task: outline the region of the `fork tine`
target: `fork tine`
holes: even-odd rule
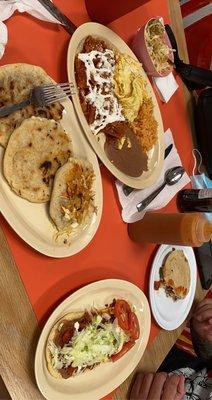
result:
[[[71,96],[74,94],[70,91],[64,91],[66,92],[55,93],[45,94],[44,97],[44,101],[48,101],[48,99],[58,98],[66,96]]]
[[[68,87],[63,88],[65,89],[59,88],[50,89],[43,91],[44,96],[45,95],[54,94],[58,94],[66,92],[67,91],[74,92],[76,91]]]
[[[72,90],[68,89],[64,90],[63,89],[63,93],[70,94],[70,95],[74,95],[76,92]]]
[[[74,88],[74,86],[73,82],[67,82],[65,83],[60,83],[58,84],[61,88],[62,87],[67,85]]]
[[[44,87],[53,86],[51,87],[60,86],[67,85],[74,86],[73,82],[63,82],[61,83],[55,83],[40,85],[43,87]]]
[[[65,86],[62,88],[50,88],[42,90],[42,91],[44,94],[55,93],[62,93],[62,92],[67,90],[71,91],[75,91],[73,89],[67,86],[66,88]]]
[[[69,91],[73,93],[75,93],[75,90],[73,88],[67,87],[63,87],[65,88],[60,88],[48,89],[42,90],[42,93],[45,95],[54,94],[58,94],[59,92],[59,94],[64,92]]]
[[[66,87],[70,87],[71,88],[75,86],[73,85],[71,85],[68,83],[64,84],[58,85],[47,85],[49,86],[45,85],[40,87],[44,90],[53,89],[58,89]]]
[[[60,87],[58,88],[62,87],[61,88],[65,86],[69,87],[74,88],[74,84],[71,82],[67,82],[65,83],[53,84],[43,85],[41,86],[43,90],[50,88],[50,89],[52,88],[56,88]]]
[[[67,96],[63,96],[63,97],[57,99],[53,99],[46,102],[46,105],[49,105],[56,102],[57,101],[62,101],[67,99]]]
[[[53,102],[59,101],[65,99],[67,99],[67,97],[71,97],[73,95],[70,93],[64,93],[62,94],[61,94],[49,96],[44,97],[44,102],[47,104],[51,104]]]
[[[39,87],[41,94],[42,92],[42,97],[45,104],[50,104],[55,102],[64,100],[76,93],[73,83],[65,82],[66,83],[53,84],[43,85]]]

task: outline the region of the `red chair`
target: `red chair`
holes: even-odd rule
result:
[[[212,23],[212,7],[211,0],[181,0],[181,8],[188,50],[190,62],[191,64],[202,67],[208,69],[212,69],[212,50],[212,33],[211,29]]]

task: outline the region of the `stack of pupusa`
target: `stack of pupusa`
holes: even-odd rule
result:
[[[36,86],[55,83],[46,73],[42,68],[33,65],[18,63],[20,64],[11,64],[0,67],[0,107],[6,106],[14,103],[18,103],[29,98],[31,90]],[[6,117],[0,118],[0,144],[4,147],[6,147],[11,134],[18,127],[19,127],[24,120],[33,116],[37,116],[58,121],[62,118],[63,107],[58,101],[48,106],[41,108],[36,108],[30,104],[18,111],[16,111]]]
[[[12,190],[19,196],[33,203],[44,203],[50,200],[55,177],[58,169],[67,163],[69,159],[73,154],[71,139],[58,121],[62,118],[63,106],[57,102],[42,108],[36,108],[30,105],[3,118],[0,118],[0,144],[6,148],[3,161],[3,172],[6,179]],[[4,106],[10,104],[19,102],[28,98],[33,87],[45,84],[54,83],[50,77],[39,67],[26,64],[14,64],[4,66],[0,68],[0,106]],[[56,220],[54,221],[58,229],[61,229]]]

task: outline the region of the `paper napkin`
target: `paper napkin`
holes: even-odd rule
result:
[[[176,194],[180,190],[187,184],[190,182],[190,179],[186,172],[183,175],[179,182],[172,186],[166,186],[157,196],[147,207],[144,211],[140,212],[137,211],[136,206],[140,201],[144,199],[148,196],[163,183],[164,179],[164,172],[173,167],[182,165],[179,155],[176,148],[174,144],[172,133],[170,129],[168,129],[165,134],[165,147],[166,147],[173,142],[173,147],[171,151],[167,157],[164,161],[164,166],[160,176],[155,185],[145,189],[139,190],[134,190],[129,196],[125,196],[122,189],[123,185],[120,181],[116,180],[116,185],[120,202],[122,206],[122,218],[124,222],[131,223],[137,221],[143,218],[145,212],[150,211],[156,210],[162,208],[167,205]]]
[[[12,15],[16,10],[22,13],[27,12],[33,16],[44,21],[55,23],[61,23],[53,17],[37,0],[0,0],[0,59],[3,55],[8,38],[7,27],[3,22],[7,19],[12,16]]]
[[[5,48],[5,46],[8,40],[8,34],[6,25],[1,21],[0,22],[0,59],[3,56]],[[1,19],[1,15],[0,17]]]
[[[172,72],[171,73],[164,77],[153,77],[152,79],[155,86],[159,94],[162,101],[167,103],[172,96],[178,88],[179,86],[176,81]]]

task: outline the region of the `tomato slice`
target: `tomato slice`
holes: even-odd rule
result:
[[[130,341],[126,343],[125,343],[122,348],[119,352],[111,356],[112,361],[114,362],[118,360],[119,359],[134,346],[135,342]]]
[[[138,319],[135,313],[133,312],[131,312],[130,317],[130,330],[129,328],[131,340],[134,341],[138,339],[140,334],[140,329]]]
[[[126,331],[129,331],[130,327],[130,318],[131,310],[129,304],[124,300],[118,299],[115,304],[114,311],[114,313],[117,319],[118,319],[118,323],[121,328]]]

